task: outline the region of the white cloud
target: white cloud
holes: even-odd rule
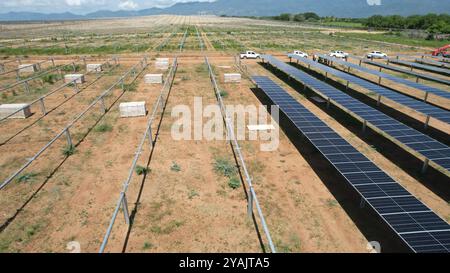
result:
[[[92,12],[102,9],[107,10],[112,10],[125,9],[129,10],[142,9],[154,7],[165,7],[182,2],[195,2],[199,1],[204,2],[208,1],[211,2],[215,0],[0,0],[0,13],[5,13],[11,11],[28,11],[49,13],[62,12],[71,12],[81,14]]]
[[[139,5],[138,4],[131,0],[127,0],[125,1],[121,0],[118,6],[120,9],[129,10],[137,9]]]

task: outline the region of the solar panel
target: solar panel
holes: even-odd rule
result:
[[[450,252],[450,225],[441,218],[424,204],[412,195],[398,183],[357,150],[320,119],[308,110],[279,86],[267,77],[254,75],[253,79],[257,85],[280,109],[292,122],[295,126],[324,156],[343,176],[346,180],[379,215],[408,246],[413,252]],[[318,127],[319,132],[312,132],[310,127]],[[265,60],[272,61],[271,57],[265,56]]]
[[[450,68],[450,64],[444,63],[446,62],[442,62],[431,60],[425,59],[419,58],[421,59],[415,59],[415,62],[423,64],[435,66],[445,68]]]
[[[424,74],[394,66],[391,66],[384,63],[376,62],[368,60],[364,60],[363,62],[368,64],[393,71],[400,72],[406,74],[408,74],[416,77],[419,78],[435,82],[443,84],[450,85],[450,81],[443,79]]]
[[[427,116],[430,116],[443,122],[450,124],[450,112],[423,102],[383,87],[365,80],[330,67],[308,59],[290,55],[290,57],[294,58],[304,63],[317,68],[320,69],[347,81],[358,85],[374,93],[387,98],[398,103],[406,106],[413,110],[414,110]]]
[[[402,65],[423,70],[440,74],[449,76],[450,74],[450,70],[442,68],[439,68],[422,64],[415,63],[401,60],[395,59],[389,59],[388,62]]]
[[[296,68],[278,60],[271,56],[264,55],[263,59],[267,61],[288,75],[314,89],[317,93],[326,98],[331,100],[366,122],[387,134],[398,143],[419,154],[442,167],[446,170],[450,172],[450,148],[444,144],[416,130],[411,128],[379,111],[365,104],[345,93],[327,84]],[[329,69],[329,67],[310,61],[311,65],[317,64]],[[329,149],[336,150],[336,146]],[[309,61],[303,59],[302,61]]]
[[[325,55],[319,55],[319,57],[342,65],[351,68],[383,78],[390,80],[394,82],[400,83],[405,85],[422,91],[426,93],[430,93],[434,94],[443,98],[450,99],[450,92],[445,91],[434,87],[429,86],[419,83],[385,73],[365,67],[361,66],[335,58]]]

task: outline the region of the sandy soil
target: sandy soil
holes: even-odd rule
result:
[[[179,118],[170,116],[176,105],[186,105],[192,109],[194,97],[202,97],[204,105],[217,103],[204,63],[203,54],[208,55],[218,77],[220,86],[226,93],[225,104],[261,105],[265,103],[246,76],[240,84],[223,83],[223,73],[238,72],[233,59],[235,53],[244,48],[267,52],[285,59],[285,53],[294,49],[304,49],[309,53],[341,48],[360,56],[369,50],[368,43],[348,41],[297,25],[246,19],[190,16],[154,16],[141,18],[25,25],[17,24],[3,25],[2,42],[14,47],[25,41],[21,35],[34,38],[26,42],[30,45],[51,44],[46,33],[50,27],[58,34],[69,31],[74,44],[95,32],[99,34],[89,42],[101,43],[114,38],[149,43],[148,57],[152,64],[138,77],[135,90],[122,93],[117,88],[105,102],[112,108],[104,115],[99,107],[72,129],[71,134],[76,145],[74,154],[66,158],[61,152],[67,142],[63,137],[5,189],[0,192],[0,252],[68,252],[67,244],[72,241],[80,242],[82,253],[98,251],[149,116],[123,119],[119,117],[118,103],[128,101],[146,101],[147,110],[151,112],[162,85],[147,85],[143,83],[143,73],[158,73],[153,64],[155,57],[179,57],[178,71],[163,115],[159,115],[151,130],[157,135],[155,148],[145,147],[137,165],[149,167],[150,172],[143,176],[134,175],[127,195],[133,224],[127,227],[120,211],[106,250],[110,252],[263,252],[269,250],[257,216],[255,222],[248,218],[245,188],[232,189],[228,184],[230,180],[214,168],[218,158],[236,166],[231,147],[225,140],[173,140],[171,133],[172,124]],[[277,128],[281,128],[279,149],[263,153],[259,148],[262,141],[243,140],[239,142],[275,246],[279,252],[367,252],[367,241],[381,241],[383,250],[392,252],[405,251],[404,247],[382,222],[367,208],[360,208],[358,197],[345,186],[345,181],[317,153],[309,144],[303,141],[282,122]],[[303,95],[254,61],[245,61],[251,73],[269,76],[281,85],[302,104],[319,117],[406,188],[446,220],[450,222],[450,193],[447,186],[449,178],[432,169],[423,177],[416,172],[421,162],[375,133],[361,134],[359,125],[335,109],[331,110]],[[0,182],[23,164],[116,79],[143,57],[143,53],[121,53],[121,66],[97,78],[89,75],[81,92],[75,95],[70,88],[46,99],[46,108],[55,109],[42,118],[38,105],[32,107],[33,116],[25,120],[9,120],[0,125]],[[386,100],[382,110],[416,128],[420,127],[423,116]],[[181,53],[178,47],[187,25],[198,26],[206,52],[200,52],[196,34],[191,32]],[[449,127],[432,119],[429,134],[448,144]],[[43,94],[33,93],[26,97],[19,89],[18,96],[1,98],[0,103],[10,100],[29,101]],[[387,45],[380,49],[390,54],[411,53],[409,49]],[[420,98],[419,91],[386,82],[389,87]],[[58,63],[67,63],[77,59],[81,56],[53,56]],[[430,95],[430,102],[448,109],[448,103]],[[173,34],[164,50],[155,53],[155,48]],[[107,60],[107,55],[87,55],[93,61]],[[26,61],[39,61],[47,56],[28,56]],[[425,82],[431,85],[450,91],[448,86]],[[1,77],[1,84],[15,78]],[[355,73],[371,80],[378,80],[370,76]],[[365,95],[365,90],[354,88]],[[141,34],[152,33],[146,38]],[[13,62],[7,68],[18,65]]]

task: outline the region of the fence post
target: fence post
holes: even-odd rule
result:
[[[427,130],[428,128],[429,123],[430,119],[430,115],[427,115],[426,120],[424,125],[424,129]]]
[[[122,207],[124,215],[125,221],[127,225],[130,225],[130,220],[128,208],[127,202],[126,195],[127,194],[123,193],[122,203]]]
[[[40,98],[40,104],[41,110],[44,116],[47,114],[44,102],[44,98]]]
[[[69,147],[73,147],[73,144],[69,129],[70,128],[66,128],[65,132],[68,144]]]
[[[153,140],[152,131],[151,124],[148,131],[148,136],[150,144],[150,148],[153,148],[154,144],[153,146]]]
[[[253,194],[252,189],[253,191],[253,187],[252,185],[249,189],[248,202],[247,210],[248,216],[249,217],[251,218],[253,213]]]
[[[108,109],[107,109],[104,99],[104,97],[101,97],[100,102],[104,113],[106,113]]]
[[[79,91],[79,90],[76,80],[73,81],[74,89],[75,93],[78,93]]]
[[[25,83],[24,81],[25,87],[27,94],[31,93],[30,92],[28,81],[25,81]]]

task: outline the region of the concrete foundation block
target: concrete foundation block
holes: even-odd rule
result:
[[[146,74],[144,77],[144,82],[147,84],[162,84],[163,82],[163,74]]]
[[[9,118],[14,119],[24,119],[30,116],[31,116],[31,112],[29,104],[23,103],[19,103],[17,104],[4,104],[0,105],[0,118],[3,118],[17,111],[19,111],[17,113],[9,117]]]
[[[85,78],[83,74],[66,74],[64,77],[65,83],[72,82],[73,80],[77,80],[74,82],[81,84],[85,82]]]
[[[145,101],[140,101],[138,102],[130,102],[120,103],[119,107],[120,111],[120,116],[123,117],[131,117],[146,116],[147,113]]]
[[[241,74],[237,73],[225,73],[224,75],[224,79],[225,83],[237,83],[241,82]]]
[[[101,64],[87,64],[86,67],[87,72],[100,72],[102,71],[102,67]]]

